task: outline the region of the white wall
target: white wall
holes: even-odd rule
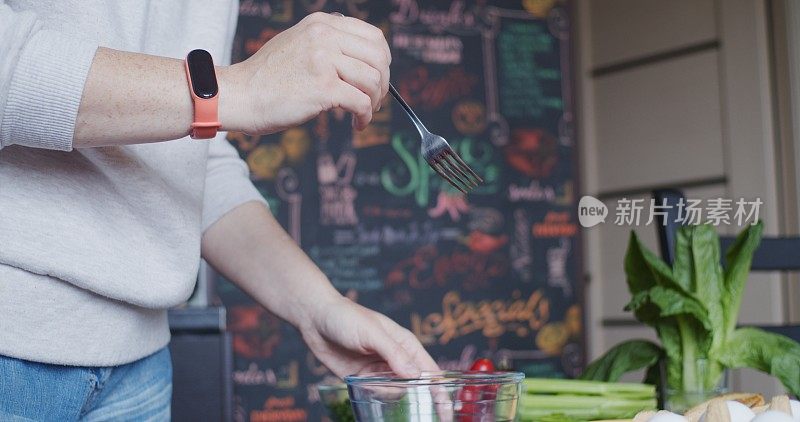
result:
[[[770,234],[778,232],[773,144],[774,140],[766,8],[763,0],[578,0],[577,4],[579,41],[582,166],[584,193],[600,197],[611,206],[620,198],[648,198],[651,188],[666,186],[682,187],[690,198],[761,198],[765,203],[761,213]],[[654,334],[638,324],[622,308],[629,298],[622,268],[622,259],[630,228],[606,224],[585,231],[588,284],[590,355],[596,357],[622,339]],[[740,317],[741,323],[779,323],[784,321],[783,286],[777,275],[762,274],[751,277]],[[779,386],[767,376],[733,375],[733,388],[773,394]],[[634,228],[649,246],[657,248],[654,226]]]

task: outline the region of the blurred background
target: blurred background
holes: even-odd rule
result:
[[[581,168],[584,191],[611,205],[622,198],[650,198],[653,188],[678,187],[690,198],[761,198],[766,234],[797,235],[798,226],[797,162],[800,157],[798,95],[800,47],[800,4],[794,1],[689,0],[685,1],[594,0],[576,3],[580,73],[580,122]],[[653,331],[635,322],[622,308],[629,298],[621,264],[630,228],[606,224],[585,231],[587,290],[589,351],[593,356],[624,339],[654,336]],[[742,324],[795,324],[800,316],[800,287],[794,273],[752,273],[739,316]],[[752,391],[781,391],[769,377],[749,370],[732,373],[733,389]],[[654,251],[659,249],[654,227],[637,227],[636,232]],[[720,227],[720,233],[738,234],[739,227]]]
[[[576,377],[589,361],[623,340],[656,336],[622,309],[630,299],[622,263],[631,229],[658,254],[659,246],[655,224],[614,225],[614,209],[620,200],[643,199],[646,206],[654,189],[676,188],[690,198],[761,199],[760,216],[769,235],[795,235],[799,232],[797,164],[800,159],[800,4],[792,0],[476,0],[472,1],[370,0],[242,0],[233,59],[240,62],[281,31],[314,11],[337,11],[369,21],[383,29],[393,50],[392,81],[430,130],[443,136],[487,182],[465,198],[443,183],[419,157],[416,133],[400,109],[388,97],[369,129],[353,134],[347,114],[332,111],[287,132],[257,138],[232,132],[228,137],[251,167],[252,178],[279,220],[344,295],[390,316],[413,331],[443,368],[466,369],[474,358],[490,357],[499,365],[539,377]],[[316,386],[336,381],[308,352],[296,331],[258,306],[206,266],[190,307],[172,312],[174,354],[184,350],[194,361],[176,359],[176,401],[192,401],[197,395],[180,393],[179,378],[201,383],[197,365],[198,344],[206,344],[219,375],[218,396],[235,420],[270,421],[319,420],[324,417]],[[792,272],[753,273],[743,301],[740,323],[781,325],[800,322],[800,286]],[[610,210],[605,224],[581,229],[576,215],[580,196],[588,194],[604,202]],[[783,388],[769,377],[747,370],[731,372],[731,389],[777,393]],[[736,234],[741,227],[722,226],[721,234]],[[641,381],[641,372],[624,379]]]

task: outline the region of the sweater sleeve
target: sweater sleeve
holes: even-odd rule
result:
[[[249,179],[249,170],[247,164],[241,159],[233,146],[222,136],[219,136],[210,142],[205,185],[202,220],[202,230],[206,230],[222,216],[240,205],[252,201],[261,202],[267,204],[264,198]]]
[[[75,124],[85,82],[98,46],[96,43],[43,28],[42,23],[32,11],[17,12],[0,0],[0,74],[0,148],[15,144],[24,146],[66,151],[71,150]]]

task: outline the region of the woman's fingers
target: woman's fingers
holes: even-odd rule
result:
[[[339,81],[331,91],[331,98],[330,102],[331,108],[340,107],[354,115],[354,119],[353,126],[358,130],[362,130],[367,127],[372,118],[372,114],[373,110],[371,97],[352,85],[343,81]]]
[[[379,326],[370,329],[369,348],[383,358],[393,371],[399,376],[409,378],[414,378],[420,376],[420,370],[414,362],[414,357],[399,343],[394,340],[391,335]]]
[[[404,328],[391,319],[381,314],[380,321],[387,333],[409,353],[413,358],[415,363],[421,371],[438,371],[441,369],[423,347],[415,335],[410,331]]]
[[[341,55],[336,60],[335,64],[340,79],[357,88],[370,97],[373,111],[377,111],[382,97],[382,76],[379,71],[366,63],[348,56]]]
[[[415,362],[421,370],[430,372],[441,371],[438,365],[423,347],[412,333],[404,329],[402,330],[411,338],[402,343],[410,354],[411,353],[414,357]]]
[[[333,26],[341,31],[356,35],[380,46],[387,56],[389,61],[391,60],[391,55],[389,47],[384,35],[383,31],[379,28],[366,22],[356,18],[344,16],[339,13],[332,13],[325,16],[319,16],[320,21]]]
[[[390,77],[390,72],[389,68],[391,57],[381,46],[362,37],[344,32],[337,32],[337,40],[341,53],[347,56],[363,62],[376,69],[381,74],[381,98],[387,94]]]
[[[412,332],[404,328],[386,316],[382,315],[379,318],[384,328],[413,358],[416,365],[421,371],[432,372],[439,372],[440,368],[431,357],[424,349],[419,341]],[[446,389],[439,385],[430,385],[430,392],[435,411],[440,421],[449,422],[453,420],[454,415],[452,401]]]
[[[336,68],[339,78],[369,96],[373,112],[378,109],[381,101],[388,92],[389,78],[389,65],[391,61],[391,53],[382,31],[376,27],[357,19],[325,13],[315,13],[304,18],[301,23],[317,44],[326,44],[325,55],[327,60],[316,60],[312,62],[319,67],[323,61],[330,60]],[[356,114],[354,126],[358,129],[364,129],[369,120],[355,111],[347,109]],[[371,66],[372,70],[366,68]]]

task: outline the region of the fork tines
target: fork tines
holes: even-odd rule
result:
[[[450,148],[445,148],[429,163],[434,170],[443,178],[460,191],[466,195],[469,191],[475,188],[484,181]]]

